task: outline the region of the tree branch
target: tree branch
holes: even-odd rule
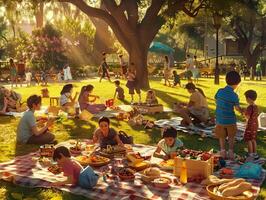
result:
[[[202,0],[200,1],[198,6],[194,9],[193,10],[193,6],[194,0],[193,0],[189,3],[191,3],[190,6],[190,7],[188,10],[185,5],[183,6],[182,11],[186,14],[191,17],[196,17],[198,14],[200,10],[201,9],[205,7],[206,6],[205,4],[205,0]]]
[[[90,6],[82,0],[58,0],[61,2],[66,2],[71,3],[77,7],[88,16],[90,17],[94,17],[99,18],[103,20],[111,27],[115,34],[117,38],[125,48],[126,49],[128,50],[130,45],[129,45],[128,41],[116,20],[115,19],[115,18],[106,11],[101,9],[92,7]]]
[[[128,3],[126,5],[126,9],[128,17],[128,21],[129,23],[132,28],[136,29],[136,28],[138,21],[139,18],[138,13],[138,8],[137,1],[135,0],[128,0]]]

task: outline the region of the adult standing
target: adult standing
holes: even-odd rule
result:
[[[262,70],[260,61],[259,61],[256,66],[256,80],[260,80],[261,82],[262,78]]]
[[[165,81],[164,85],[167,85],[167,82],[170,87],[171,85],[170,80],[169,80],[171,76],[171,74],[170,61],[167,55],[165,55],[164,70],[164,81]]]
[[[66,81],[70,80],[71,81],[72,80],[72,76],[70,66],[67,64],[66,64],[63,69],[64,75],[64,80]]]
[[[100,66],[99,67],[99,74],[100,72],[102,73],[99,81],[100,83],[102,79],[103,78],[106,76],[110,82],[111,80],[110,81],[109,70],[109,66],[107,65],[106,58],[106,53],[104,52],[102,53],[103,59],[103,60]]]
[[[198,80],[200,76],[199,63],[197,59],[197,56],[194,56],[194,60],[193,65],[194,63],[192,74],[193,74],[193,78],[195,83],[198,83]]]
[[[13,88],[13,84],[15,83],[17,88],[17,68],[16,64],[15,64],[13,59],[11,57],[9,61],[10,65],[10,70],[11,84],[11,88]]]
[[[191,82],[191,77],[194,75],[192,73],[194,65],[193,59],[191,58],[189,54],[187,55],[186,64],[186,76],[189,82],[190,80]]]
[[[127,63],[124,61],[122,53],[121,55],[120,53],[119,57],[121,69],[121,73],[123,78],[126,79],[127,69]]]

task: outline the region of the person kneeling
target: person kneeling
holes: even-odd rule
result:
[[[19,143],[30,144],[48,144],[55,143],[54,138],[56,137],[48,131],[49,127],[53,124],[53,120],[49,119],[43,127],[39,129],[37,127],[36,119],[34,115],[35,110],[40,110],[41,104],[41,96],[33,95],[27,99],[27,105],[29,108],[29,110],[25,112],[19,123],[17,130],[17,140]]]
[[[85,189],[90,189],[94,187],[97,183],[99,178],[99,175],[94,172],[92,168],[88,165],[84,170],[83,167],[76,161],[71,159],[71,155],[69,149],[63,146],[61,146],[56,148],[53,154],[53,160],[57,162],[58,166],[61,167],[62,170],[64,174],[67,178],[65,181],[60,181],[52,183],[52,186],[60,186],[68,184],[72,184],[70,185],[75,186],[77,185]]]

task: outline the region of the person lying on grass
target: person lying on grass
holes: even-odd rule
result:
[[[172,127],[168,127],[164,129],[163,130],[163,139],[158,142],[157,147],[153,155],[154,157],[161,158],[165,160],[167,160],[176,156],[177,154],[177,150],[183,148],[183,142],[179,139],[177,137],[177,131]],[[162,153],[161,155],[161,151],[165,154],[163,155]]]
[[[101,148],[106,148],[108,144],[109,145],[118,145],[122,146],[124,145],[123,143],[120,139],[116,131],[112,128],[110,128],[110,122],[109,118],[105,117],[101,117],[98,122],[99,126],[99,128],[95,130],[95,131],[93,135],[93,142],[95,143],[99,143]]]
[[[0,92],[0,114],[2,114],[2,115],[6,113],[7,111],[7,104],[8,102],[5,96]]]
[[[67,178],[65,181],[61,181],[55,182],[50,185],[55,186],[60,186],[68,184],[72,184],[70,185],[75,186],[77,185],[85,189],[89,189],[93,188],[97,184],[99,176],[100,175],[96,174],[90,166],[87,166],[84,170],[83,167],[76,161],[71,159],[71,155],[69,149],[63,146],[62,146],[55,148],[53,155],[53,160],[57,162],[58,166],[62,169],[62,171]]]
[[[17,130],[17,142],[25,144],[48,144],[55,143],[54,138],[55,140],[55,136],[49,132],[49,128],[53,123],[54,120],[50,119],[48,119],[46,123],[43,124],[42,128],[36,128],[44,121],[40,122],[40,120],[37,124],[34,114],[35,110],[40,110],[41,104],[41,96],[33,95],[27,99],[27,105],[29,109],[29,110],[25,112],[18,125]]]

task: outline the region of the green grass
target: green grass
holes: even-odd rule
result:
[[[16,128],[19,120],[15,118],[0,116],[0,147],[1,151],[0,158],[0,162],[4,162],[12,159],[16,156],[25,154],[38,149],[38,146],[32,145],[16,145]],[[50,189],[39,189],[41,188],[32,189],[20,187],[0,180],[0,199],[12,199],[12,193],[18,193],[23,195],[23,198],[29,197],[37,199],[51,199],[55,200],[66,199],[84,199],[86,198],[74,195],[68,193]],[[93,130],[97,127],[97,121],[94,119],[89,122],[74,120],[65,120],[61,123],[55,125],[53,131],[56,135],[56,139],[60,142],[72,138],[91,138]],[[120,122],[116,120],[112,120],[110,125],[118,129],[122,129],[129,134],[134,136],[134,142],[138,143],[155,145],[161,138],[159,129],[146,130],[141,127],[131,127],[125,122]],[[154,79],[150,81],[151,87],[155,90],[160,102],[166,106],[171,107],[175,101],[182,101],[187,102],[189,95],[185,89],[181,88],[172,88],[164,86],[159,80]],[[255,89],[258,93],[257,103],[262,111],[266,112],[266,105],[262,103],[265,102],[266,94],[265,86],[266,82],[243,81],[237,90],[241,100],[241,105],[246,106],[245,99],[243,95],[247,89]],[[95,88],[94,93],[100,96],[100,102],[104,102],[105,99],[112,98],[115,89],[114,84],[104,81],[99,84],[97,80],[89,80],[75,83],[74,91],[80,91],[81,86],[88,84],[93,84]],[[184,143],[186,147],[196,149],[208,150],[212,148],[218,150],[219,148],[217,140],[208,138],[203,140],[197,136],[192,136],[181,133],[178,135]],[[219,88],[226,84],[222,80],[220,86],[213,85],[213,79],[201,79],[198,85],[204,90],[207,97],[211,113],[214,113],[215,106],[214,95]],[[23,95],[23,100],[33,94],[40,94],[41,86],[35,86],[28,88],[17,88],[15,90]],[[266,139],[265,132],[258,133],[258,151],[261,156],[266,157]],[[63,85],[54,83],[47,86],[51,96],[58,96]],[[240,154],[244,154],[246,150],[246,145],[242,142],[236,144],[235,151]],[[147,118],[154,119],[169,118],[176,115],[164,113],[150,116]],[[259,199],[266,199],[266,183],[264,183],[260,195]],[[125,88],[126,98],[129,100],[124,80],[121,87]],[[43,99],[43,105],[49,105],[49,99]],[[145,94],[143,91],[141,99],[145,100]]]

